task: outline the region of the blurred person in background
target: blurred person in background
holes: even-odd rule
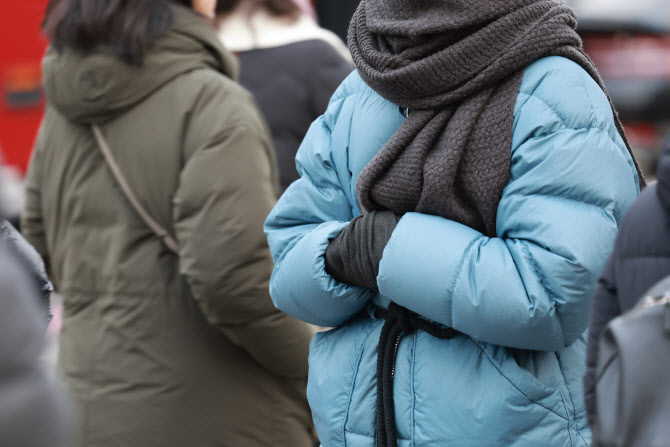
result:
[[[40,291],[11,246],[8,240],[0,236],[0,446],[41,447],[69,447],[68,434],[69,413],[64,397],[53,376],[47,372],[45,363],[41,360],[44,347],[44,336],[47,323],[39,303]],[[6,214],[0,202],[0,219]]]
[[[46,365],[41,358],[44,348],[46,323],[43,310],[38,307],[38,294],[28,274],[21,267],[20,263],[6,246],[4,240],[0,243],[0,446],[33,447],[72,447],[67,441],[69,417],[64,397],[55,379],[47,370]]]
[[[229,446],[264,446],[308,447],[311,443],[311,424],[305,394],[310,327],[274,309],[268,293],[272,262],[261,224],[276,200],[276,169],[269,135],[249,94],[237,85],[234,59],[221,44],[212,25],[215,1],[196,0],[179,5],[169,0],[52,0],[43,27],[52,44],[43,62],[44,87],[48,103],[26,179],[27,194],[23,220],[24,233],[46,261],[57,291],[64,297],[59,362],[79,409],[78,443],[87,447]],[[117,182],[100,149],[107,145],[131,190],[146,213],[172,236],[157,236]]]
[[[20,213],[16,211],[18,201],[22,207],[23,200],[17,200],[15,194],[7,193],[7,189],[15,188],[14,181],[7,181],[6,177],[14,175],[11,169],[4,169],[2,154],[0,154],[0,242],[22,266],[26,270],[39,292],[40,297],[39,304],[43,310],[43,314],[48,321],[50,314],[50,299],[54,288],[48,278],[43,260],[34,248],[25,239],[10,220],[17,220]]]
[[[630,209],[622,223],[615,244],[614,249],[601,274],[592,305],[587,354],[587,369],[584,381],[586,406],[590,423],[592,427],[596,420],[595,389],[600,337],[607,326],[612,320],[631,310],[651,287],[670,274],[670,139],[668,139],[659,159],[657,174],[657,182],[646,188]]]
[[[315,0],[315,8],[319,23],[324,27],[334,32],[343,39],[347,39],[347,33],[350,20],[358,5],[361,0]]]
[[[38,291],[40,296],[39,303],[43,310],[46,320],[50,319],[50,301],[53,290],[53,286],[48,278],[43,260],[37,252],[34,247],[29,244],[22,235],[8,220],[0,218],[0,241],[4,244],[4,248],[10,250],[15,259],[23,266],[29,275]]]
[[[598,274],[611,251],[619,223],[645,184],[596,68],[581,49],[574,12],[557,0],[456,0],[452,1],[362,0],[351,23],[348,42],[357,70],[336,91],[324,116],[313,124],[296,158],[301,177],[283,194],[265,224],[275,263],[270,292],[277,307],[309,323],[337,328],[317,335],[311,343],[308,396],[322,446],[390,447],[415,445],[449,447],[516,446],[588,447],[591,437],[585,414],[582,383],[589,309]]]
[[[280,180],[282,191],[299,178],[295,165],[295,154],[311,123],[324,112],[335,89],[353,69],[348,51],[343,43],[335,34],[322,28],[292,0],[218,0],[217,5],[219,35],[227,48],[238,55],[240,63],[240,83],[253,94],[269,125],[278,160]]]

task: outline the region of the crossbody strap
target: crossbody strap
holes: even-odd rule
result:
[[[168,249],[175,253],[178,253],[179,247],[175,239],[171,237],[167,230],[160,225],[148,212],[141,204],[130,187],[127,181],[113,157],[111,150],[98,125],[92,125],[91,127],[99,148],[103,155],[110,169],[113,176],[127,199],[140,217],[145,223],[163,242]]]

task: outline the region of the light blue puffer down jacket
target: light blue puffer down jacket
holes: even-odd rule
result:
[[[353,73],[336,92],[324,116],[314,122],[295,160],[301,177],[285,192],[265,224],[275,263],[270,292],[278,308],[306,322],[337,329],[316,335],[311,344],[308,398],[323,447],[375,447],[376,350],[383,321],[370,316],[375,306],[388,306],[389,299],[436,322],[455,328],[466,335],[443,341],[420,331],[401,340],[394,381],[395,410],[400,447],[531,447],[586,446],[591,442],[582,399],[585,339],[590,303],[598,273],[612,248],[619,221],[640,191],[635,167],[614,124],[611,108],[603,92],[582,68],[567,59],[550,56],[527,67],[515,107],[510,176],[497,213],[497,238],[490,238],[464,225],[438,217],[409,212],[402,218],[384,252],[378,279],[380,293],[339,283],[326,273],[323,258],[328,242],[360,212],[355,193],[356,177],[405,119],[399,107],[383,99]]]

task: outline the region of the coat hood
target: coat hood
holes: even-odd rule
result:
[[[216,70],[231,78],[237,78],[237,68],[235,59],[221,44],[214,29],[204,23],[201,17],[190,10],[182,7],[174,7],[175,12],[173,28],[158,40],[147,52],[141,66],[130,66],[116,56],[106,52],[83,54],[67,49],[59,52],[50,47],[43,61],[43,84],[48,101],[63,115],[72,121],[82,123],[101,123],[116,117],[137,104],[168,82],[184,73],[198,69],[208,68]]]
[[[658,184],[657,189],[657,193],[661,202],[666,210],[670,213],[670,137],[666,142],[665,146],[661,153],[658,166],[657,173]]]

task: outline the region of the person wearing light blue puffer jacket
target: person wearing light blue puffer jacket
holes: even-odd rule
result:
[[[335,93],[325,114],[313,123],[295,159],[301,178],[288,187],[264,225],[276,265],[269,289],[276,307],[306,322],[335,329],[317,334],[311,342],[308,396],[316,428],[323,447],[372,447],[589,446],[591,436],[586,422],[582,392],[588,312],[598,274],[610,252],[621,220],[644,183],[598,75],[581,48],[572,11],[555,1],[469,0],[414,2],[407,0],[363,0],[352,22],[349,43],[357,68]]]

